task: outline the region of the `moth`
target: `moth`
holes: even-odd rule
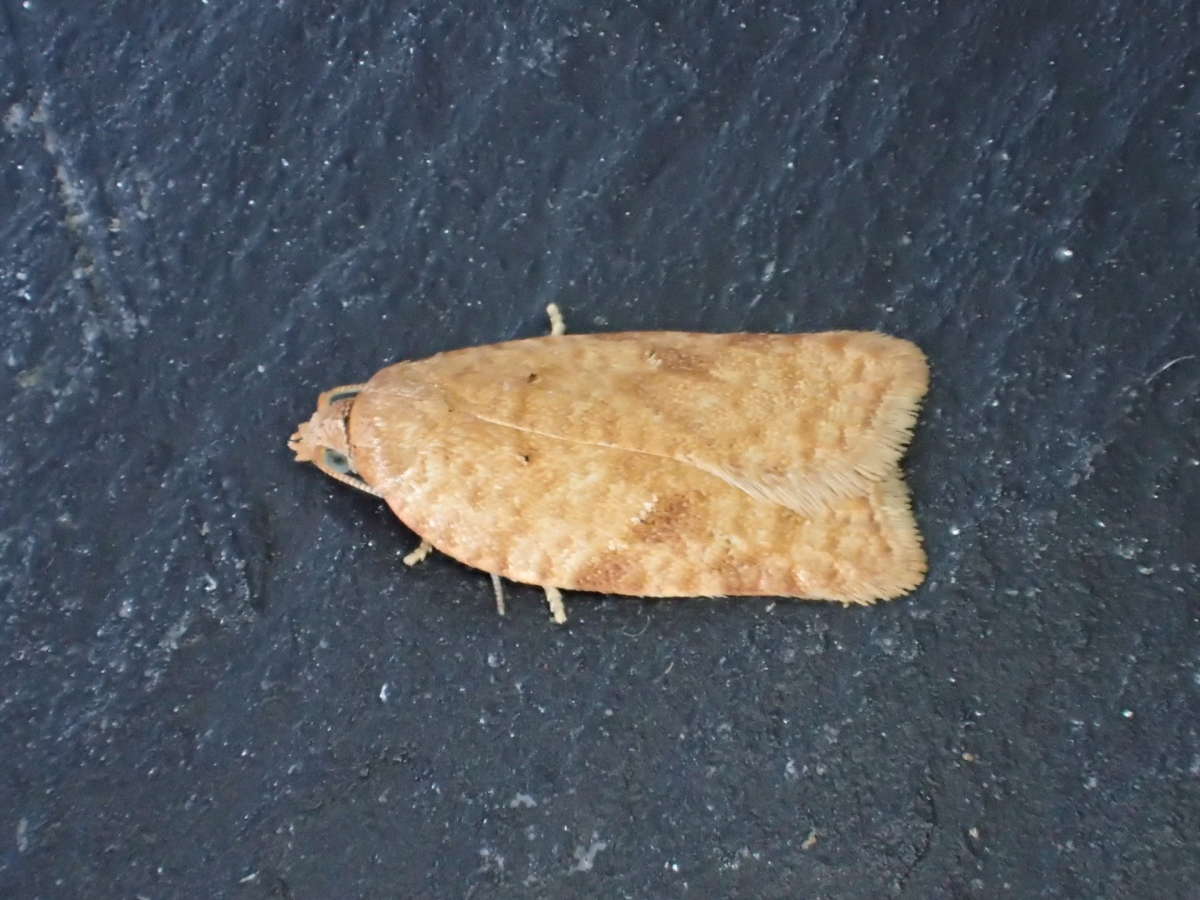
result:
[[[316,412],[288,440],[298,461],[312,463],[330,477],[381,498],[423,541],[404,561],[413,565],[433,548],[492,576],[499,610],[505,611],[500,578],[543,587],[556,622],[566,621],[562,589],[646,597],[778,596],[863,604],[904,595],[924,579],[926,560],[899,466],[929,381],[926,358],[912,342],[877,333],[844,331],[804,334],[642,332],[566,335],[558,308],[550,306],[551,335],[463,349],[387,366],[365,383],[336,387],[319,395]]]

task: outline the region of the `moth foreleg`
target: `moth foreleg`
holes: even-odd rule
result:
[[[550,609],[552,616],[554,622],[561,625],[567,623],[567,616],[561,592],[557,588],[549,586],[543,586],[547,603]]]
[[[491,578],[494,591],[497,613],[501,616],[506,616],[506,610],[505,597],[501,577],[495,573],[490,573]]]
[[[422,539],[419,545],[412,551],[402,558],[403,563],[408,566],[413,566],[424,560],[432,551],[432,545],[427,541]]]

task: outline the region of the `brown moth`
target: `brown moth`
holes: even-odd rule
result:
[[[457,350],[385,367],[364,384],[338,387],[319,395],[317,411],[288,441],[298,461],[311,462],[331,477],[382,498],[423,541],[404,561],[415,564],[433,548],[492,575],[502,613],[500,577],[544,587],[556,621],[566,621],[560,588],[647,597],[769,595],[865,604],[902,595],[921,583],[927,565],[899,466],[929,380],[925,355],[911,342],[873,332],[832,332],[794,335],[655,332],[565,335],[557,308],[550,306],[551,336]]]

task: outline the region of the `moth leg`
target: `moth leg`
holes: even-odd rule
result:
[[[495,573],[490,573],[495,596],[497,613],[502,617],[506,615],[505,595],[503,589],[502,581],[499,575]]]
[[[555,303],[551,303],[546,307],[546,311],[550,320],[550,336],[559,336],[565,334],[566,330],[565,322],[560,309]]]
[[[422,539],[419,545],[402,559],[403,563],[408,566],[413,566],[421,562],[429,555],[433,548],[431,544],[426,540]]]
[[[554,622],[561,625],[567,623],[567,616],[561,592],[557,588],[549,586],[543,586],[546,597]]]

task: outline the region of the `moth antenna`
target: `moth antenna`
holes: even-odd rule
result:
[[[346,385],[335,387],[320,394],[318,398],[318,409],[322,409],[339,400],[345,399],[356,396],[366,386],[365,382],[360,384]]]
[[[353,488],[381,499],[386,499],[382,494],[361,479],[349,474],[338,472],[323,466],[319,467],[324,474]]]

